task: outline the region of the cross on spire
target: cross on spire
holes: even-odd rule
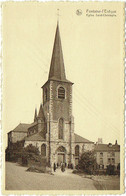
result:
[[[59,9],[57,9],[57,20],[59,23],[59,18],[60,14],[59,13]]]

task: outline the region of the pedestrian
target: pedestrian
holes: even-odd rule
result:
[[[63,173],[65,170],[65,163],[63,163]]]
[[[61,171],[64,172],[65,170],[65,164],[63,162],[61,166]]]
[[[56,170],[56,164],[54,162],[54,173]]]
[[[63,165],[61,161],[61,170],[63,173]]]

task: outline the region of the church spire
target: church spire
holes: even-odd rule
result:
[[[37,118],[37,109],[35,107],[35,113],[34,118],[34,122],[36,122]]]
[[[61,42],[59,28],[59,23],[57,20],[57,26],[56,31],[54,44],[52,56],[51,62],[49,75],[49,79],[60,80],[65,81],[66,79],[65,70],[63,56]]]
[[[39,110],[38,117],[36,118],[43,120],[45,119],[43,108],[42,104],[40,104],[40,109]]]

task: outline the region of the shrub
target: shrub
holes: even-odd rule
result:
[[[31,144],[24,148],[23,147],[21,142],[16,142],[18,143],[11,144],[10,148],[7,148],[6,151],[6,161],[18,162],[16,161],[20,160],[21,164],[24,165],[28,165],[29,160],[31,160],[34,162],[32,163],[39,162],[40,162],[40,157],[38,148],[34,146]]]
[[[42,167],[33,166],[29,167],[26,171],[33,172],[41,173],[45,173],[46,171],[45,167]]]
[[[115,166],[110,164],[107,166],[106,174],[110,175],[114,175],[115,173]]]
[[[28,165],[29,161],[33,163],[31,164],[35,164],[35,162],[39,162],[40,164],[40,160],[39,149],[31,144],[28,145],[28,146],[23,149],[22,158],[22,164],[24,165]]]
[[[31,153],[38,155],[39,155],[39,149],[31,144],[30,144],[24,148],[24,153],[29,154],[33,154]]]
[[[89,174],[93,174],[93,172],[96,168],[97,164],[96,162],[96,158],[94,152],[92,151],[86,151],[88,152],[84,152],[81,156],[79,161],[78,168],[79,169]]]

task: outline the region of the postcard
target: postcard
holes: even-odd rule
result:
[[[3,194],[11,194],[15,195],[20,194],[33,194],[37,195],[54,194],[77,194],[101,194],[124,194],[124,82],[125,35],[125,6],[124,2],[39,2],[4,2],[2,5],[2,69],[3,73],[2,122],[2,140],[3,144],[2,165],[2,188]]]

